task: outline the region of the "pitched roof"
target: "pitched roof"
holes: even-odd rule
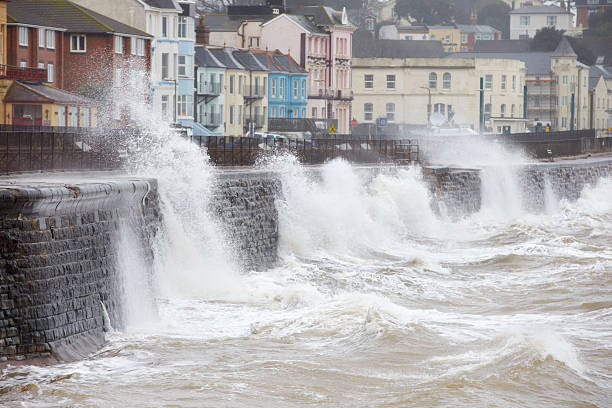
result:
[[[303,15],[287,14],[285,15],[288,17],[307,31],[313,33],[323,34],[325,32],[319,28],[316,24],[307,17]]]
[[[10,87],[4,99],[5,102],[31,102],[52,103],[66,105],[94,105],[93,101],[87,98],[43,84],[23,83],[15,80]]]
[[[463,34],[464,33],[500,33],[502,32],[488,25],[468,25],[458,24],[457,26]]]
[[[142,0],[143,2],[152,7],[162,9],[172,9],[181,10],[180,6],[173,1],[175,0]]]
[[[201,24],[209,27],[211,31],[220,32],[236,32],[242,23],[246,21],[267,21],[277,16],[271,15],[238,15],[216,14],[211,14],[202,16]]]
[[[269,72],[285,72],[285,69],[275,60],[272,52],[268,51],[254,51],[253,54],[258,61],[267,68]]]
[[[567,38],[564,36],[557,46],[557,47],[551,56],[555,57],[577,57],[577,55],[573,49]]]
[[[346,24],[343,24],[343,11],[338,11],[330,7],[320,5],[322,6],[302,6],[295,10],[293,14],[312,17],[312,21],[316,24],[322,26],[343,26],[356,28],[349,20]]]
[[[199,46],[195,46],[195,63],[200,67],[209,67],[226,68],[211,52],[207,47]]]
[[[551,5],[546,6],[528,6],[513,10],[508,13],[510,14],[572,14],[565,9],[557,6]]]
[[[145,32],[124,24],[78,5],[67,0],[20,0],[7,3],[7,13],[9,17],[9,22],[27,24],[62,29],[69,32],[90,33],[112,33],[151,37]]]
[[[520,60],[525,62],[527,74],[532,75],[546,75],[551,73],[551,66],[550,64],[551,52],[520,52],[514,53],[494,52],[488,53],[463,52],[459,53],[448,54],[448,58],[470,58],[503,59]]]
[[[529,40],[476,40],[474,46],[473,52],[528,52],[530,47]]]
[[[234,56],[247,70],[254,71],[267,71],[267,68],[262,64],[253,55],[250,51],[242,50],[236,50],[232,52]]]
[[[445,56],[443,45],[440,41],[421,40],[417,41],[397,40],[380,40],[374,39],[370,32],[363,30],[357,30],[354,35],[353,40],[353,57],[360,58],[433,58]]]
[[[302,68],[290,55],[277,53],[273,55],[274,59],[276,60],[278,64],[284,68],[284,70],[290,73],[307,73],[307,71]]]
[[[209,48],[210,51],[215,58],[223,64],[226,68],[231,69],[244,69],[240,62],[236,60],[232,54],[232,48]]]

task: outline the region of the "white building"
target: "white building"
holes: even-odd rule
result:
[[[510,39],[522,39],[533,38],[537,31],[545,27],[552,27],[558,30],[570,31],[573,27],[573,15],[563,8],[555,6],[528,6],[510,11]]]

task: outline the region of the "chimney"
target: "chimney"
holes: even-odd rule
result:
[[[196,38],[196,44],[204,45],[208,45],[210,41],[210,27],[204,24],[205,18],[203,14],[200,19],[200,24],[195,28]]]

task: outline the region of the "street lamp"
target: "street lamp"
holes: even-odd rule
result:
[[[173,114],[174,124],[176,124],[177,120],[177,112],[176,114],[177,108],[177,82],[176,78],[165,78],[162,80],[166,81],[175,83],[174,84],[174,97],[173,99],[174,103],[173,110]]]
[[[431,128],[431,89],[428,87],[419,87],[422,89],[426,89],[428,92],[428,96],[427,115],[427,125],[428,129]]]

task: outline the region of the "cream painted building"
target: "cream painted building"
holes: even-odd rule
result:
[[[443,45],[446,52],[459,52],[461,45],[461,31],[456,25],[452,24],[453,25],[438,25],[428,26],[429,32],[428,40],[434,40],[441,41]]]
[[[573,26],[573,15],[562,7],[552,6],[527,6],[510,11],[510,39],[520,39],[533,38],[537,31],[545,27],[552,27],[558,30],[570,31]]]
[[[523,92],[521,87],[525,74],[525,65],[522,61],[467,58],[355,58],[353,68],[355,97],[353,114],[359,123],[374,123],[380,118],[386,118],[389,123],[413,127],[424,127],[428,125],[428,106],[429,104],[433,122],[443,121],[443,126],[460,127],[469,127],[478,130],[480,126],[480,78],[483,78],[484,94],[485,126],[491,126],[491,118],[507,118],[516,119],[512,125],[512,132],[524,131],[524,121],[522,117]]]

